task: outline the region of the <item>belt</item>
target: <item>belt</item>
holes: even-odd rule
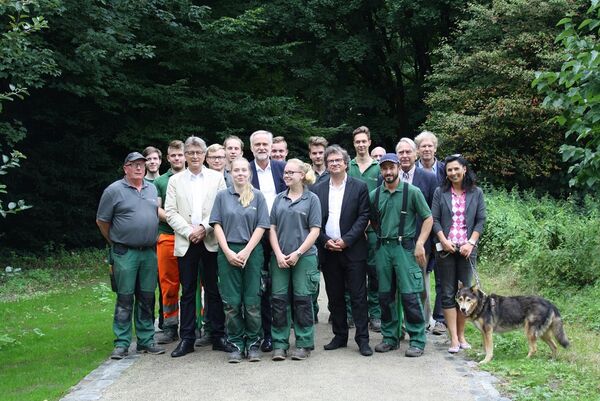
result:
[[[131,246],[119,243],[114,243],[113,246],[120,246],[129,249],[141,251],[152,249],[156,248],[155,247],[155,245],[149,246]]]
[[[379,240],[381,244],[389,245],[390,244],[401,245],[403,240],[404,241],[408,241],[412,240],[412,238],[406,237],[379,237],[378,240]]]

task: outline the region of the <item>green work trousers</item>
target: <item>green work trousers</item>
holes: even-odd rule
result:
[[[147,248],[142,250],[125,247],[121,245],[113,245],[111,252],[114,265],[113,266],[117,288],[117,296],[113,324],[113,330],[116,337],[114,341],[115,346],[128,348],[132,339],[132,316],[134,321],[138,345],[145,346],[154,343],[154,317],[153,313],[158,272],[157,259],[155,248]]]
[[[312,304],[312,299],[320,283],[320,273],[317,267],[317,255],[309,255],[300,257],[296,265],[290,268],[280,268],[274,255],[271,260],[270,269],[272,280],[272,340],[274,349],[289,349],[289,342],[291,319],[291,310],[294,309],[294,331],[296,340],[295,345],[299,348],[314,349],[314,314]]]
[[[375,252],[377,244],[377,235],[370,227],[367,231],[368,247],[367,270],[367,291],[368,313],[369,319],[381,319],[381,309],[379,301],[378,286],[377,274],[375,258]]]
[[[259,243],[252,252],[243,268],[232,266],[228,261],[224,253],[219,249],[217,258],[218,268],[218,285],[223,304],[225,319],[225,328],[229,342],[236,346],[242,352],[260,342],[262,328],[261,323],[260,300],[260,287],[261,269],[264,261],[262,245]],[[236,253],[242,250],[247,245],[228,243],[229,248]]]
[[[376,252],[376,263],[379,286],[379,299],[381,304],[383,341],[396,347],[399,341],[400,325],[403,317],[398,315],[403,311],[405,316],[406,330],[410,337],[410,345],[424,350],[426,342],[426,323],[423,317],[423,307],[421,301],[421,293],[423,289],[423,280],[422,271],[416,261],[413,251],[407,250],[395,241],[385,241]],[[398,308],[396,296],[398,288],[403,308]]]

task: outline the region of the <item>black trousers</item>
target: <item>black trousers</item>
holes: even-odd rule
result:
[[[342,340],[347,340],[349,330],[346,315],[346,303],[344,295],[347,290],[350,298],[352,314],[356,328],[355,335],[355,340],[358,345],[369,342],[368,323],[368,310],[366,294],[366,260],[356,261],[349,261],[344,252],[332,252],[321,248],[318,252],[323,252],[322,272],[325,280],[325,285],[332,317],[332,327],[334,335]]]
[[[184,256],[178,258],[179,268],[179,276],[182,289],[182,293],[180,301],[180,335],[182,339],[195,340],[196,336],[195,332],[197,315],[196,306],[196,292],[198,284],[198,276],[199,262],[202,261],[204,282],[204,288],[206,295],[206,306],[210,313],[211,336],[213,341],[225,335],[224,330],[224,314],[222,301],[217,286],[217,252],[209,252],[202,241],[198,244],[190,243],[188,250]]]

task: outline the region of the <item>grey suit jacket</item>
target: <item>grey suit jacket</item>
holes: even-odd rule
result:
[[[452,216],[452,208],[451,191],[442,192],[442,187],[438,187],[435,191],[432,206],[432,214],[434,222],[433,226],[434,240],[435,243],[439,242],[437,235],[442,230],[446,238],[453,223]],[[473,232],[476,231],[482,235],[486,219],[486,209],[482,191],[478,186],[466,192],[466,217],[467,235],[469,239]]]

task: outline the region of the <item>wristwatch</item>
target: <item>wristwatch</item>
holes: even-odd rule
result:
[[[468,239],[470,240],[466,241],[474,247],[477,247],[477,243],[474,241],[470,239]]]
[[[298,250],[299,251],[296,251],[297,256],[300,258],[303,254],[302,252]]]

